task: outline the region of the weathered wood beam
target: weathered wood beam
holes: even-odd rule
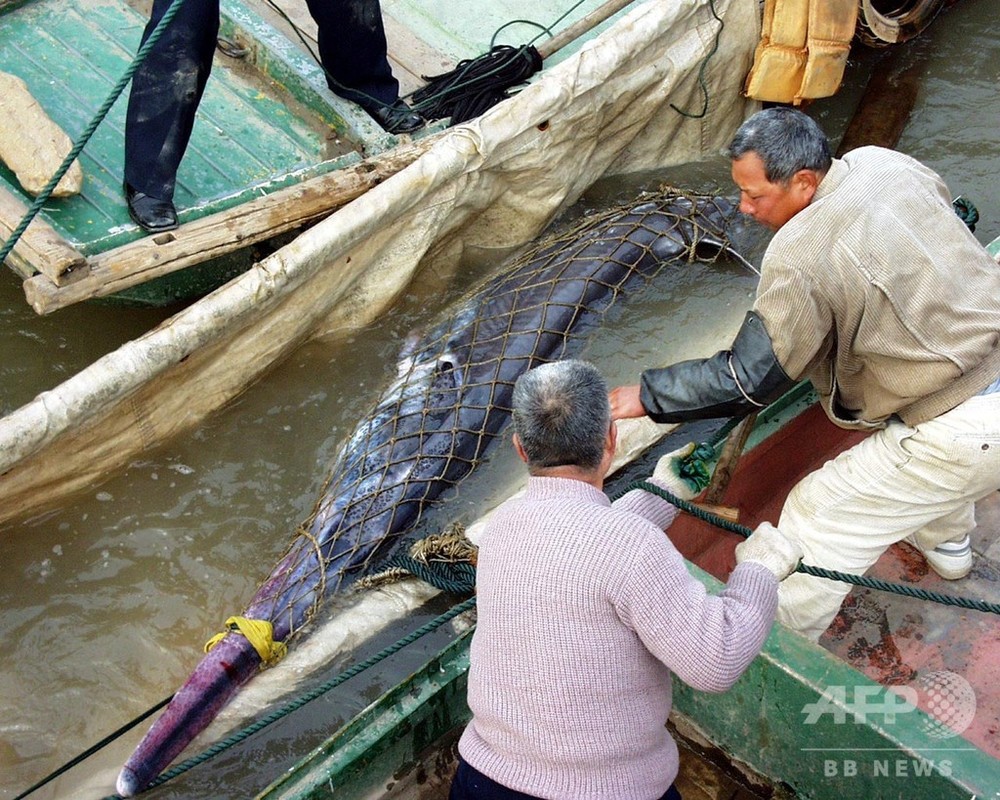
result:
[[[917,48],[915,57],[911,48],[897,46],[890,49],[872,68],[872,74],[856,110],[843,135],[837,150],[838,157],[859,146],[870,145],[892,148],[896,146],[908,121],[920,90],[926,68],[928,48]]]
[[[375,156],[352,166],[310,179],[219,213],[184,224],[174,231],[152,235],[94,256],[87,261],[87,274],[70,285],[58,286],[41,274],[28,278],[23,285],[27,300],[37,313],[44,315],[78,302],[110,295],[131,287],[248,246],[320,219],[359,196],[407,166],[428,150],[439,134],[435,134]]]
[[[6,259],[6,264],[24,278],[30,279],[38,272],[43,273],[42,278],[55,286],[55,279],[64,282],[72,281],[74,270],[79,270],[86,262],[85,257],[58,233],[44,220],[37,215],[26,229]],[[23,201],[4,186],[0,186],[0,239],[6,243],[29,209]]]

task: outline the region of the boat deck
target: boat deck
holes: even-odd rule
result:
[[[339,193],[324,184],[309,208],[300,195],[251,215],[246,211],[266,198],[391,152],[444,127],[438,122],[409,137],[390,136],[358,107],[331,93],[316,57],[315,26],[303,0],[283,0],[279,7],[264,0],[221,0],[220,44],[187,152],[179,170],[175,200],[181,225],[178,231],[148,237],[130,221],[122,194],[123,134],[128,87],[110,109],[79,156],[85,180],[80,195],[47,201],[7,261],[25,280],[27,301],[41,314],[75,302],[113,294],[119,299],[155,305],[204,293],[248,265],[247,247],[312,222],[358,195],[379,178],[354,181],[349,191]],[[148,15],[149,0],[89,0],[68,4],[54,0],[0,0],[4,36],[0,38],[0,70],[20,77],[47,114],[74,142],[79,140],[135,56]],[[598,6],[598,0],[587,0],[564,19],[558,3],[545,0],[536,6],[538,25],[523,21],[508,3],[495,3],[471,13],[453,0],[385,0],[383,8],[392,65],[405,96],[423,84],[422,76],[443,73],[460,61],[488,51],[492,43],[523,44],[533,41],[547,25],[561,30]],[[5,241],[34,202],[7,167],[0,163],[0,239]],[[191,286],[174,285],[166,298],[137,285],[212,259],[211,277],[193,275]],[[557,63],[582,45],[579,39],[546,58],[546,66]],[[413,153],[391,166],[390,174],[416,157]]]
[[[239,203],[260,186],[274,186],[332,166],[336,158],[353,150],[351,143],[330,138],[327,132],[336,119],[333,107],[326,107],[318,95],[305,105],[283,87],[267,80],[245,57],[229,57],[219,50],[216,57],[219,67],[208,84],[195,133],[178,175],[176,199],[183,220],[202,216]],[[52,0],[36,0],[6,12],[0,48],[0,69],[20,75],[44,109],[71,137],[80,135],[134,57],[147,16],[117,0],[91,0],[70,4]],[[80,155],[86,185],[79,196],[49,202],[45,219],[86,256],[140,237],[140,233],[130,221],[122,197],[123,132],[127,97],[119,98]],[[8,170],[3,168],[4,186],[28,199]]]
[[[224,2],[221,37],[233,43],[226,52],[219,48],[189,147],[179,171],[175,200],[182,224],[231,210],[254,199],[361,160],[361,153],[387,149],[395,142],[362,113],[317,87],[317,68],[259,18],[238,2]],[[32,0],[19,4],[0,4],[5,32],[0,41],[0,69],[22,78],[39,104],[73,141],[79,140],[134,58],[148,14],[119,0],[85,0],[71,5],[53,0]],[[131,244],[147,238],[129,218],[122,194],[124,120],[128,93],[127,87],[88,141],[79,158],[84,176],[83,190],[76,196],[48,200],[22,239],[30,249],[16,252],[12,264],[25,279],[37,273],[57,287],[77,282],[103,254],[113,253],[113,261],[128,262]],[[0,164],[1,223],[4,240],[33,201],[6,167]],[[44,246],[30,247],[46,235],[60,244],[54,251]],[[174,233],[153,237],[165,244],[183,234]],[[154,260],[155,253],[138,251],[141,259]]]

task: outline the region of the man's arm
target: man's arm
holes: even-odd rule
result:
[[[699,581],[689,574],[679,553],[666,537],[649,537],[634,563],[618,610],[622,619],[632,628],[648,650],[688,685],[700,691],[721,692],[731,687],[759,652],[773,624],[776,612],[778,580],[772,571],[760,563],[741,563],[733,571],[725,588],[719,595],[710,595]]]
[[[775,354],[771,339],[760,317],[753,311],[749,311],[730,349],[720,352],[709,358],[684,361],[665,368],[646,370],[641,377],[639,400],[646,414],[657,423],[677,423],[691,420],[745,415],[766,406],[795,385],[795,381],[786,374]]]

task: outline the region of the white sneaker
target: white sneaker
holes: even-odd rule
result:
[[[969,534],[962,537],[944,542],[929,550],[924,550],[918,546],[914,536],[907,537],[906,541],[920,551],[924,556],[929,566],[941,577],[947,580],[956,580],[966,577],[971,570],[973,562],[971,543]]]

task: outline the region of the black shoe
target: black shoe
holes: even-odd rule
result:
[[[393,134],[410,133],[423,126],[424,122],[423,118],[411,109],[404,100],[398,99],[391,105],[382,105],[367,107],[363,106],[366,112],[386,131]]]
[[[152,197],[137,191],[126,183],[124,187],[126,201],[131,219],[145,231],[151,233],[156,233],[176,229],[179,223],[175,207],[171,201]]]

